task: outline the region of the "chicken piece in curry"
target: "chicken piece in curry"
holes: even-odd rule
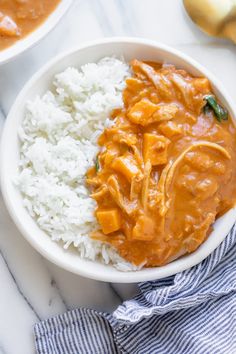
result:
[[[0,0],[0,51],[10,46],[20,39],[26,36],[38,27],[51,13],[56,7],[61,0]]]
[[[132,60],[131,65],[133,76],[127,79],[123,94],[124,108],[113,111],[114,124],[105,130],[99,139],[100,151],[97,157],[96,166],[87,172],[87,183],[91,190],[91,196],[97,201],[96,217],[101,228],[90,236],[113,245],[124,259],[136,265],[153,266],[161,266],[185,254],[193,252],[201,245],[211,232],[214,220],[235,205],[236,195],[236,131],[232,120],[212,92],[211,85],[206,77],[194,77],[185,71],[170,65]]]

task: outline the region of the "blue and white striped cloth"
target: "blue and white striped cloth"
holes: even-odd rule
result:
[[[35,325],[35,331],[36,348],[38,354],[150,354],[236,354],[236,227],[234,226],[224,242],[206,259],[198,265],[186,271],[162,280],[143,283],[139,285],[140,292],[136,297],[123,303],[113,314],[100,313],[89,309],[77,309]]]

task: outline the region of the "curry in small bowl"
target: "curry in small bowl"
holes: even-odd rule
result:
[[[124,108],[112,112],[113,124],[105,130],[98,140],[100,148],[95,167],[90,169],[87,174],[87,183],[97,204],[95,215],[101,228],[91,234],[93,238],[113,245],[124,259],[136,265],[142,265],[146,267],[161,266],[196,250],[206,239],[211,232],[214,221],[234,206],[236,199],[236,129],[229,114],[214,95],[209,80],[204,77],[194,77],[184,70],[178,69],[174,66],[150,62],[143,62],[135,59],[131,62],[132,76],[126,80],[126,87],[123,92]]]
[[[0,0],[0,50],[6,49],[27,36],[43,23],[50,14],[54,11],[61,0]]]

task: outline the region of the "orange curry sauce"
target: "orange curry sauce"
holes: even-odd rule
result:
[[[17,40],[21,39],[26,36],[34,30],[51,14],[58,4],[59,4],[60,0],[0,0],[0,51],[14,44]]]
[[[93,233],[92,237],[112,244],[122,257],[136,265],[159,266],[167,263],[187,253],[194,252],[207,237],[216,218],[224,213],[236,203],[236,130],[230,117],[225,121],[218,122],[212,110],[204,112],[203,108],[206,104],[205,95],[211,93],[210,81],[203,77],[195,78],[183,70],[177,70],[174,66],[155,63],[145,63],[134,59],[131,64],[133,76],[127,79],[127,86],[123,93],[124,108],[113,112],[114,125],[103,132],[98,141],[101,148],[96,166],[88,171],[87,182],[97,203],[96,215],[101,229]]]

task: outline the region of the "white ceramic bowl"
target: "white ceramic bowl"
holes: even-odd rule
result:
[[[122,56],[128,61],[135,58],[173,63],[178,67],[183,68],[195,75],[203,75],[209,78],[216,94],[231,113],[236,118],[236,107],[228,96],[223,87],[214,76],[192,59],[177,51],[164,45],[147,40],[130,38],[113,38],[86,44],[68,53],[61,55],[50,62],[37,73],[32,78],[23,89],[16,100],[9,114],[2,137],[1,148],[1,182],[2,192],[8,209],[16,225],[30,244],[49,260],[61,267],[70,271],[89,278],[105,281],[127,283],[151,280],[166,277],[191,267],[202,261],[223,241],[236,219],[236,210],[232,209],[215,223],[214,230],[209,237],[198,250],[167,265],[160,267],[145,269],[135,272],[120,272],[113,267],[86,260],[80,258],[76,250],[64,250],[61,244],[51,241],[50,237],[43,232],[29,215],[22,205],[22,197],[11,181],[17,173],[17,169],[19,158],[19,144],[17,133],[23,117],[25,102],[39,94],[43,94],[51,84],[53,76],[69,66],[80,66],[86,63],[96,61],[105,56]]]
[[[69,8],[73,0],[61,0],[61,1],[56,8],[44,22],[27,36],[4,50],[0,51],[0,65],[9,61],[25,51],[34,45],[50,32],[53,29]]]

